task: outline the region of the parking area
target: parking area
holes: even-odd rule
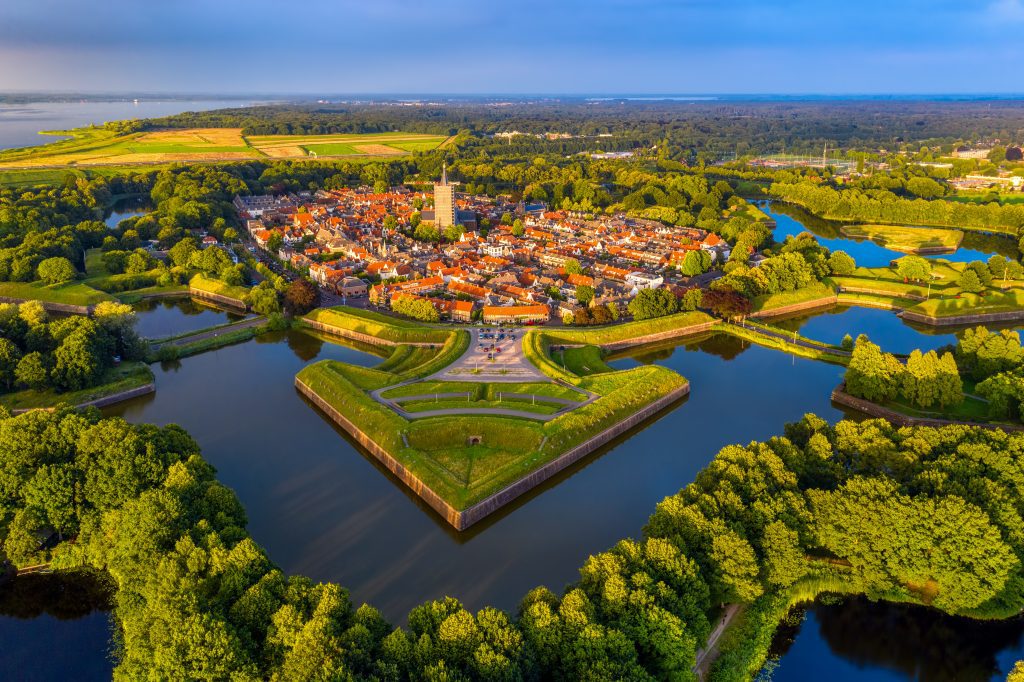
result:
[[[486,375],[489,381],[501,381],[548,380],[523,354],[522,343],[526,330],[521,328],[493,326],[489,327],[473,327],[468,330],[471,336],[470,349],[455,362],[437,375],[450,378],[459,377],[466,380],[475,375]]]

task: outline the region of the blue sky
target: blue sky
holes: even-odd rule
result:
[[[635,93],[1024,93],[1024,0],[366,0],[354,3],[348,0],[100,0],[6,0],[0,4],[0,91],[255,93],[330,95],[345,93],[539,93],[568,94]]]

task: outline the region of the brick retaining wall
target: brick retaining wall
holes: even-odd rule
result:
[[[1010,322],[1024,320],[1024,310],[995,313],[980,313],[937,318],[916,312],[906,310],[898,314],[902,319],[934,326],[969,325],[997,322]]]
[[[617,437],[645,421],[663,409],[689,394],[688,382],[634,414],[594,436],[496,493],[462,511],[456,510],[359,428],[296,376],[295,387],[370,453],[429,506],[457,530],[464,530],[512,501]]]
[[[708,331],[722,321],[714,319],[707,322],[657,333],[649,334],[625,340],[600,345],[601,349],[607,352],[612,352],[636,346],[651,344],[697,334]]]
[[[151,382],[142,386],[101,397],[74,405],[76,409],[91,407],[101,408],[155,392],[155,383]],[[51,411],[55,408],[19,408],[11,411],[12,415],[16,415],[37,410],[42,410]]]
[[[435,342],[431,343],[423,342],[396,342],[341,327],[330,325],[303,317],[302,322],[314,330],[371,345],[383,347],[393,347],[399,345],[404,345],[424,347],[442,347],[445,342]]]
[[[238,309],[244,311],[248,311],[248,305],[242,300],[215,293],[210,292],[195,288],[189,287],[188,295],[196,298],[213,301],[229,307]]]
[[[953,425],[973,426],[993,430],[999,430],[1019,432],[1024,430],[1024,425],[984,423],[909,416],[884,407],[873,402],[853,396],[845,392],[845,384],[841,384],[833,390],[831,397],[832,401],[844,406],[867,414],[874,417],[885,419],[899,426],[920,426],[939,427]]]
[[[94,306],[80,306],[76,305],[51,302],[39,301],[47,311],[52,312],[86,315],[91,314],[92,310]],[[0,297],[0,303],[8,303],[21,304],[35,299],[23,299],[7,297]]]
[[[758,311],[747,316],[753,319],[770,318],[797,312],[833,306],[837,304],[837,295],[832,295],[812,300],[780,307],[765,311]]]

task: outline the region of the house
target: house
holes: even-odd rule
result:
[[[367,295],[367,285],[365,281],[355,277],[344,277],[337,286],[337,292],[341,295],[347,297],[361,297]]]
[[[550,312],[547,305],[532,305],[492,306],[483,306],[483,322],[491,324],[537,322],[547,322],[550,318]]]

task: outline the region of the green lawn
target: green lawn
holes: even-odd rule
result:
[[[0,404],[9,409],[50,408],[62,403],[74,406],[105,396],[139,387],[152,382],[154,378],[148,366],[141,362],[126,362],[108,370],[101,383],[97,386],[69,392],[60,392],[50,389],[40,391],[29,389],[0,395]]]
[[[97,247],[86,250],[84,258],[86,273],[89,277],[105,276],[109,274],[103,262],[103,250]]]
[[[967,293],[949,296],[934,296],[929,300],[921,302],[906,310],[936,318],[956,316],[961,315],[1015,312],[1024,310],[1024,290],[1017,288],[1012,288],[1003,293],[990,289],[983,295]]]
[[[654,365],[584,377],[559,367],[547,358],[547,337],[539,330],[531,330],[526,337],[527,353],[541,354],[546,360],[538,363],[549,376],[563,379],[598,395],[597,399],[542,424],[533,419],[474,414],[408,420],[371,398],[368,392],[397,384],[408,379],[392,370],[406,366],[407,353],[395,353],[376,368],[365,368],[334,361],[320,361],[301,370],[298,377],[372,438],[454,508],[463,510],[515,481],[582,442],[641,410],[653,401],[685,385],[685,378],[666,368]],[[555,383],[528,382],[510,383],[489,382],[429,381],[396,387],[381,394],[390,399],[437,393],[470,392],[469,398],[406,401],[401,405],[408,410],[476,408],[511,408],[543,414],[557,413],[564,406],[541,399],[534,403],[527,394],[583,401],[586,395]],[[451,363],[468,342],[468,334],[390,318],[375,313],[327,311],[326,319],[344,318],[342,322],[362,330],[373,329],[387,335],[416,339],[423,333],[445,332],[450,335],[440,353],[415,369],[415,375],[426,376],[425,366],[441,369]],[[589,353],[596,353],[595,365],[600,359],[600,351],[591,345]],[[482,439],[480,444],[470,445],[470,437]]]
[[[501,401],[469,401],[465,399],[447,398],[449,399],[407,401],[400,403],[402,409],[412,413],[444,409],[484,408],[491,409],[511,409],[543,415],[553,414],[564,406],[556,404],[539,402],[535,404],[528,400],[518,400],[508,399]]]
[[[395,343],[444,343],[453,332],[451,328],[431,327],[412,321],[389,316],[372,311],[346,307],[318,308],[306,315],[304,319],[319,322],[323,324],[361,333]]]
[[[605,363],[599,348],[595,346],[582,346],[563,350],[552,351],[552,360],[561,364],[568,370],[580,376],[613,371],[611,367]]]
[[[600,346],[626,341],[645,336],[712,322],[714,318],[700,311],[676,313],[675,314],[646,320],[599,327],[557,327],[545,328],[543,332],[552,344],[580,344]]]
[[[923,249],[941,249],[953,252],[958,248],[963,238],[963,233],[959,230],[939,228],[860,224],[861,225],[844,225],[839,229],[843,235],[855,239],[867,239],[887,248],[907,253],[915,253]]]
[[[189,280],[189,287],[192,289],[227,297],[238,301],[243,304],[250,290],[250,287],[230,285],[220,280],[214,279],[201,274],[196,274]]]
[[[784,307],[813,301],[833,296],[835,292],[829,285],[821,283],[815,283],[810,286],[801,289],[756,297],[752,301],[752,309],[753,313],[765,312]]]
[[[103,301],[114,300],[111,296],[95,289],[82,282],[74,281],[57,285],[45,285],[40,281],[34,282],[0,282],[0,297],[29,300],[38,300],[43,302],[56,303],[79,306],[91,306]]]

